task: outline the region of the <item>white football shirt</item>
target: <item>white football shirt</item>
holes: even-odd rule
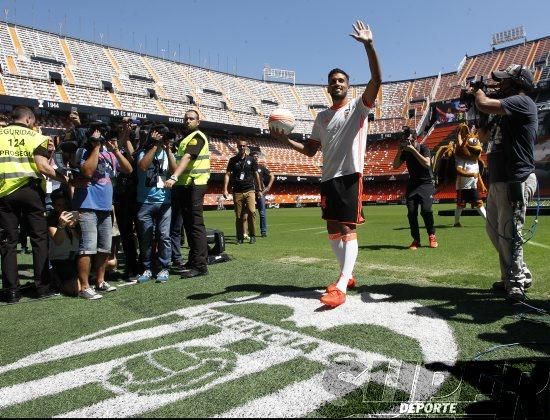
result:
[[[457,174],[456,183],[456,189],[477,189],[477,178],[473,177],[465,177]],[[467,161],[463,159],[455,157],[455,164],[456,168],[461,167],[465,171],[469,173],[479,173],[479,166],[478,161],[473,162],[471,161]]]
[[[367,117],[370,110],[362,101],[362,97],[357,97],[339,108],[329,108],[319,113],[315,120],[310,140],[320,142],[323,156],[322,182],[338,177],[355,173],[363,173],[366,146],[367,142],[368,121]]]

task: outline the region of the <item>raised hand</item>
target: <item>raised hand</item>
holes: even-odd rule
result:
[[[355,33],[350,34],[354,39],[364,44],[370,44],[373,42],[373,38],[372,33],[368,25],[364,25],[363,21],[358,20],[353,26]]]

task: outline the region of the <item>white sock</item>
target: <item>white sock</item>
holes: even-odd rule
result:
[[[463,209],[461,208],[456,208],[455,211],[455,224],[459,223],[459,222],[461,215]]]
[[[485,207],[482,206],[482,207],[477,208],[478,213],[486,220],[487,218]]]
[[[344,262],[340,278],[337,283],[337,288],[344,293],[348,292],[347,291],[348,282],[352,277],[354,268],[358,254],[358,248],[357,233],[352,233],[342,237],[344,248]]]
[[[340,271],[342,271],[344,264],[344,247],[341,234],[329,234],[329,241],[331,245],[332,250],[336,257],[340,267]]]

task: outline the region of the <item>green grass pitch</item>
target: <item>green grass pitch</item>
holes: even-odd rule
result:
[[[358,349],[365,354],[381,354],[409,364],[425,365],[427,351],[413,333],[408,335],[405,317],[399,333],[384,324],[385,320],[355,324],[344,316],[348,303],[334,311],[323,311],[317,301],[320,292],[340,274],[318,208],[268,210],[268,238],[258,238],[256,245],[236,245],[234,213],[230,210],[205,212],[207,227],[224,231],[231,261],[210,266],[210,275],[184,281],[174,274],[166,284],[148,283],[120,288],[96,302],[62,296],[40,301],[25,298],[17,305],[0,304],[0,417],[40,417],[66,414],[162,417],[241,415],[258,405],[266,416],[266,405],[300,382],[326,377],[327,364],[321,361],[322,346]],[[431,335],[443,334],[436,325],[446,325],[457,344],[456,364],[430,398],[456,402],[459,414],[497,411],[502,395],[521,394],[515,381],[498,370],[506,360],[510,371],[524,372],[528,380],[535,380],[548,356],[550,338],[550,318],[526,307],[505,303],[504,295],[490,291],[492,283],[499,279],[498,258],[486,234],[481,217],[461,217],[463,228],[452,228],[454,218],[438,216],[436,211],[455,208],[451,203],[434,206],[439,249],[427,248],[427,235],[421,223],[422,247],[415,251],[407,250],[410,240],[405,206],[365,206],[366,223],[358,228],[359,254],[355,271],[358,287],[348,293],[349,307],[362,320],[361,308],[365,307],[365,319],[377,319],[369,308],[384,308],[428,322],[438,318]],[[325,390],[336,395],[327,402],[314,404],[328,398],[321,392],[302,395],[304,408],[294,407],[300,415],[337,417],[387,412],[411,397],[407,389],[394,389],[390,396],[384,382],[366,381],[341,391]],[[540,216],[534,238],[524,246],[525,259],[534,277],[527,304],[539,308],[550,309],[550,218]],[[20,274],[26,282],[32,269],[30,256],[20,256]],[[519,343],[483,355],[481,364],[470,365],[473,358],[491,347]],[[479,382],[480,370],[500,384],[501,395],[492,386]],[[305,304],[292,306],[284,302],[296,295]],[[544,407],[528,413],[545,417]],[[524,404],[515,404],[515,410],[528,410]],[[118,411],[108,412],[112,400]],[[196,314],[192,309],[204,306],[204,311]],[[528,217],[526,226],[531,227],[534,217]],[[390,368],[379,365],[380,374]],[[220,344],[211,337],[220,337]]]

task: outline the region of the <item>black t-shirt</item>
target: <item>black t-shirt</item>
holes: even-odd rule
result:
[[[231,157],[227,166],[227,172],[231,172],[232,192],[245,192],[255,190],[255,174],[258,169],[257,164],[253,158],[247,155],[243,159],[239,155]]]
[[[534,161],[534,146],[538,124],[537,108],[533,100],[528,95],[514,95],[500,101],[507,115],[500,116],[495,128],[492,130],[487,152],[489,167],[489,182],[523,181],[535,170]]]
[[[269,170],[265,165],[259,164],[258,163],[258,167],[257,171],[262,184],[261,188],[263,189],[266,188],[269,183],[270,177],[271,172]]]
[[[56,212],[55,211],[51,211],[47,216],[47,226],[50,227],[56,227],[58,226],[59,218],[60,215]]]
[[[431,165],[426,168],[424,167],[411,152],[403,151],[401,155],[401,159],[406,163],[409,174],[409,179],[408,181],[409,185],[418,185],[426,183],[432,183],[432,174]],[[429,149],[425,144],[421,144],[416,147],[422,156],[427,157],[432,157]]]

